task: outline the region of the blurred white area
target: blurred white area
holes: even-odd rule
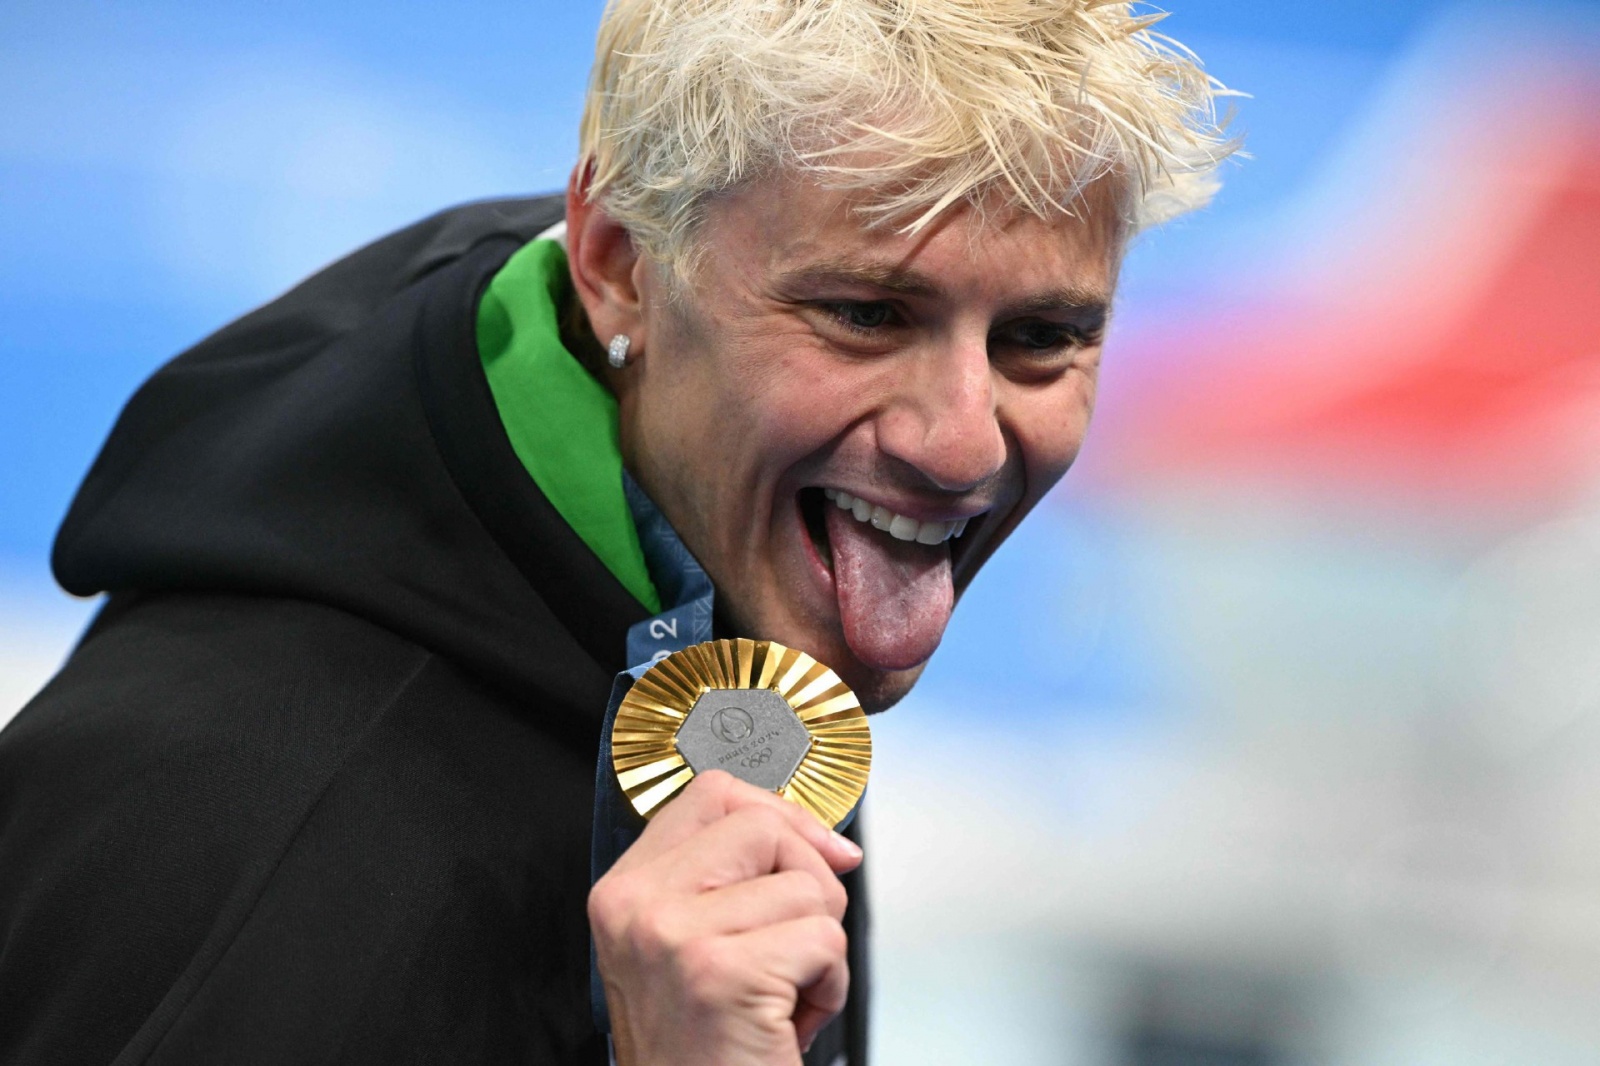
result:
[[[971,706],[945,706],[917,695],[875,722],[875,768],[867,826],[878,935],[878,1063],[1592,1063],[1600,1060],[1600,704],[1596,684],[1600,621],[1600,518],[1561,521],[1509,540],[1463,571],[1426,564],[1426,543],[1376,556],[1264,533],[1253,520],[1149,540],[1140,549],[1149,578],[1176,608],[1167,620],[1193,654],[1183,674],[1206,681],[1190,713],[1135,730],[1085,722],[1081,707],[986,726]]]
[[[48,583],[47,579],[22,572],[17,568],[0,565],[0,729],[39,691],[59,667],[98,605],[95,601],[76,600]]]

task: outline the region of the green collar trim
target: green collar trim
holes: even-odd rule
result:
[[[662,602],[650,576],[624,493],[616,400],[561,344],[558,313],[571,288],[564,248],[554,240],[540,238],[519,249],[492,279],[479,306],[476,327],[478,351],[501,419],[516,455],[550,503],[619,581],[652,613],[660,612]]]

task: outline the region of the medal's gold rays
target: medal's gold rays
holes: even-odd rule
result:
[[[872,752],[869,724],[856,696],[834,672],[808,655],[773,642],[739,639],[711,641],[687,648],[662,659],[635,683],[618,709],[612,732],[612,758],[620,785],[639,814],[649,818],[689,782],[695,774],[676,747],[677,732],[700,697],[712,689],[770,689],[784,698],[809,733],[811,745],[779,794],[807,808],[830,826],[838,825],[862,797],[870,769]]]

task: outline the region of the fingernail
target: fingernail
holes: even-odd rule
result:
[[[834,845],[846,855],[853,859],[860,859],[863,855],[863,851],[857,844],[838,832],[833,832]]]

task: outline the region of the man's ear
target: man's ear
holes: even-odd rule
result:
[[[599,345],[604,348],[616,334],[628,335],[635,353],[643,352],[648,346],[642,281],[647,264],[639,254],[628,230],[609,215],[602,206],[588,197],[593,165],[584,160],[574,168],[567,187],[566,208],[568,260],[573,283]]]

